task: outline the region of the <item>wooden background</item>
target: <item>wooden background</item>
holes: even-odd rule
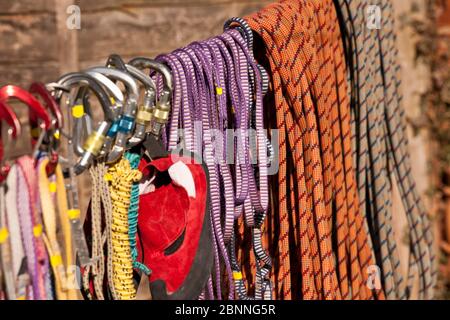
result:
[[[0,0],[0,86],[7,84],[14,84],[26,87],[34,80],[49,82],[56,80],[59,76],[65,73],[104,63],[109,54],[117,53],[126,58],[142,55],[152,57],[185,45],[193,41],[204,39],[221,32],[224,21],[231,16],[242,16],[255,11],[272,1],[264,0],[73,0]],[[423,108],[423,99],[430,90],[432,80],[430,62],[417,56],[417,48],[426,36],[417,27],[417,21],[428,21],[427,11],[432,0],[393,0],[396,13],[398,41],[402,68],[404,101],[408,117],[411,123],[421,119]],[[434,212],[433,203],[427,193],[433,183],[433,177],[429,169],[430,160],[433,156],[433,146],[430,142],[429,134],[426,130],[414,131],[410,128],[411,153],[413,161],[413,171],[418,187],[429,209]],[[401,206],[397,203],[394,214],[396,220],[395,227],[399,244],[402,249],[403,265],[407,264],[408,247],[402,241],[405,231],[405,218],[402,213]],[[81,30],[70,30],[66,27],[67,7],[73,4],[78,5],[81,10]],[[84,208],[89,195],[89,184],[84,181],[82,191],[82,207]],[[450,17],[438,26],[445,31],[450,25]],[[27,144],[21,142],[15,145],[21,147]]]
[[[103,62],[110,53],[118,53],[127,58],[139,55],[153,56],[167,52],[196,40],[203,39],[221,32],[224,21],[230,16],[241,16],[257,10],[270,1],[247,0],[139,0],[102,0],[98,1],[86,0],[0,0],[0,85],[11,83],[26,85],[35,78],[45,82],[54,80],[64,73]],[[69,30],[66,26],[67,13],[66,8],[73,3],[81,8],[81,30]]]
[[[108,56],[113,53],[120,54],[125,60],[137,56],[155,57],[159,54],[171,51],[194,41],[207,38],[221,32],[225,21],[231,16],[242,16],[258,10],[271,1],[245,0],[104,0],[97,1],[85,0],[0,0],[0,85],[13,84],[27,88],[32,81],[51,82],[68,72],[78,71],[93,65],[104,65]],[[67,29],[66,22],[69,15],[65,10],[72,4],[78,5],[81,12],[81,29]],[[7,143],[5,152],[18,153],[28,152],[30,148],[28,129],[25,124],[23,138],[10,147]],[[89,181],[82,176],[80,183],[81,187],[81,209],[85,210],[90,193]],[[18,112],[26,125],[26,108],[18,106]]]

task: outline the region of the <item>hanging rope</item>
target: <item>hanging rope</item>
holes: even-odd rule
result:
[[[133,263],[133,267],[143,272],[144,274],[149,275],[151,270],[141,262],[137,261],[138,253],[136,243],[137,226],[138,220],[139,196],[139,185],[136,181],[131,188],[130,205],[128,211],[128,219],[129,237],[131,252]],[[127,152],[124,157],[130,162],[131,169],[136,170],[138,167],[141,158],[138,154]]]
[[[279,130],[280,165],[278,175],[278,194],[273,194],[279,206],[272,209],[279,211],[279,216],[273,214],[270,228],[273,233],[265,235],[276,249],[274,254],[278,268],[274,273],[276,298],[288,299],[302,297],[306,299],[364,299],[383,296],[382,291],[372,292],[366,285],[368,277],[366,268],[374,262],[364,227],[363,216],[359,213],[357,196],[351,157],[349,103],[346,97],[345,68],[336,12],[332,1],[313,2],[309,1],[282,1],[268,6],[259,12],[246,18],[253,30],[261,37],[265,45],[265,57],[270,65],[272,86],[276,109],[276,126]],[[291,275],[301,272],[301,277],[293,283]],[[337,249],[336,256],[333,253],[334,236]],[[332,231],[333,220],[337,229]]]
[[[131,191],[133,182],[139,182],[143,174],[140,171],[131,169],[129,160],[122,159],[109,169],[107,179],[110,180],[110,190],[112,202],[112,223],[111,228],[113,264],[113,276],[114,286],[118,299],[125,300],[131,300],[136,298],[136,291],[133,280],[133,269],[130,242],[129,240],[128,211],[130,204]]]
[[[340,0],[339,5],[345,44],[346,44],[349,68],[350,95],[352,99],[352,122],[355,165],[360,199],[360,210],[365,213],[372,238],[373,247],[382,272],[381,276],[387,299],[404,299],[410,297],[416,265],[420,279],[419,298],[431,298],[435,279],[434,255],[429,220],[419,198],[411,174],[404,110],[400,107],[401,99],[399,70],[393,22],[393,9],[390,1],[376,1],[370,3],[380,9],[381,25],[377,28],[368,28],[365,16],[369,9],[369,2],[362,1]],[[392,227],[392,188],[397,188],[400,194],[410,230],[408,235],[410,252],[408,278],[406,283],[400,271],[400,261]]]

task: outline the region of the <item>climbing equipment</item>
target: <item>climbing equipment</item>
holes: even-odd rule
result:
[[[420,279],[419,298],[432,299],[434,285],[436,280],[435,259],[429,220],[418,195],[411,174],[411,166],[407,148],[408,144],[403,110],[400,105],[402,99],[399,88],[400,80],[398,73],[397,50],[395,46],[395,33],[393,23],[393,10],[391,2],[383,0],[374,2],[381,10],[383,24],[380,29],[371,30],[362,26],[368,3],[353,1],[340,1],[341,13],[343,18],[349,61],[352,71],[349,75],[351,86],[350,96],[353,100],[351,105],[355,107],[352,111],[354,155],[360,202],[361,211],[365,213],[371,229],[373,247],[381,267],[386,296],[390,299],[404,299],[410,297],[415,265],[417,266]],[[392,188],[397,188],[400,193],[410,229],[409,237],[410,245],[409,269],[407,279],[402,278],[398,251],[392,228]]]
[[[222,33],[153,58],[137,57],[126,62],[117,54],[110,55],[103,65],[64,75],[50,84],[34,82],[27,91],[11,84],[0,88],[0,118],[11,128],[8,132],[14,140],[23,129],[9,101],[14,98],[28,105],[32,152],[17,157],[4,150],[3,139],[0,144],[0,299],[72,299],[123,300],[136,299],[140,280],[147,281],[152,299],[232,299],[247,300],[294,299],[410,299],[417,274],[420,299],[432,299],[437,279],[431,224],[417,191],[412,177],[401,92],[392,3],[387,0],[366,1],[346,0],[281,0],[243,18],[235,17],[226,20]],[[393,229],[392,191],[399,191],[408,225],[408,275],[403,275]],[[85,217],[80,211],[78,177],[90,177],[90,203]],[[370,4],[379,7],[382,15],[380,30],[366,27],[366,14]],[[99,113],[103,119],[94,125]],[[94,109],[97,101],[102,111]]]
[[[346,100],[345,75],[343,65],[343,55],[338,36],[338,23],[332,1],[317,2],[299,1],[284,1],[269,6],[257,13],[246,18],[250,26],[265,42],[264,55],[270,64],[274,103],[276,107],[276,127],[280,129],[280,164],[278,176],[278,194],[274,194],[277,205],[272,209],[280,215],[267,228],[280,233],[277,244],[278,252],[274,253],[280,268],[274,275],[276,297],[285,299],[296,298],[299,293],[305,299],[337,299],[382,297],[382,292],[373,293],[366,287],[367,279],[366,267],[372,264],[373,259],[367,240],[367,235],[362,229],[363,219],[356,207],[357,199],[353,173],[349,139],[349,104]],[[333,255],[332,231],[331,224],[334,219],[336,224],[337,252]],[[302,274],[301,281],[291,278],[296,274]],[[289,249],[293,244],[298,252]],[[303,37],[292,37],[296,33]]]

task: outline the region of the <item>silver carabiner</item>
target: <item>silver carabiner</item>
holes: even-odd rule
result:
[[[104,114],[104,120],[100,122],[97,129],[90,134],[83,145],[81,159],[75,164],[74,169],[75,174],[78,175],[85,171],[91,164],[94,158],[98,157],[101,151],[109,129],[114,121],[116,120],[114,112],[113,112],[110,99],[108,95],[101,85],[91,76],[85,73],[68,73],[58,80],[58,84],[70,88],[82,85],[86,85],[92,90],[99,100]],[[84,116],[84,111],[73,114],[77,122]],[[56,91],[56,97],[60,98],[62,94],[61,90]],[[75,130],[74,137],[80,133]],[[77,125],[73,128],[76,129]],[[76,105],[78,108],[80,105]]]
[[[108,58],[106,65],[108,67],[113,67],[122,71],[127,72],[144,85],[145,89],[145,93],[143,99],[143,104],[138,107],[138,109],[135,120],[136,124],[133,136],[127,141],[127,148],[131,148],[141,142],[145,137],[147,129],[151,123],[155,106],[156,87],[152,78],[137,68],[128,64],[126,64],[120,56],[116,54],[111,54]]]
[[[137,68],[131,65],[127,64],[125,66],[127,70],[132,76],[138,80],[143,84],[145,88],[145,92],[142,105],[139,106],[136,116],[136,125],[133,136],[129,139],[128,143],[128,147],[130,148],[138,144],[144,140],[145,136],[153,117],[153,113],[155,108],[156,102],[156,86],[152,78]]]
[[[115,116],[116,122],[120,117],[123,106],[124,96],[122,92],[118,86],[112,81],[107,77],[101,73],[89,70],[85,72],[90,75],[102,85],[111,96],[110,99],[112,105],[112,109]],[[111,148],[113,142],[114,137],[108,131],[100,156],[103,156],[107,154]],[[77,96],[83,99],[86,94],[86,90],[80,89]],[[87,112],[86,113],[86,122],[92,122],[92,115]],[[82,150],[80,143],[74,142],[74,146],[78,151]],[[86,108],[86,112],[89,109],[90,108]],[[81,126],[78,130],[82,130]],[[84,104],[86,105],[86,101]]]
[[[140,69],[151,69],[156,71],[160,73],[163,77],[163,88],[161,93],[157,100],[156,106],[153,113],[153,124],[151,127],[151,133],[155,135],[156,137],[160,137],[162,128],[165,126],[168,121],[171,108],[171,99],[173,88],[172,76],[170,71],[168,67],[161,63],[154,60],[143,57],[138,57],[129,61],[129,65],[135,66]]]
[[[131,75],[119,70],[105,67],[95,67],[89,69],[89,71],[98,72],[110,78],[123,82],[127,89],[127,97],[125,101],[122,113],[120,118],[108,134],[112,137],[116,136],[115,143],[111,151],[106,155],[106,163],[113,163],[117,161],[125,151],[128,137],[134,128],[137,109],[137,104],[139,96],[138,85]]]
[[[50,84],[48,87],[52,88],[54,97],[59,103],[63,94],[70,94],[71,89],[80,85],[87,86],[92,89],[99,100],[105,115],[105,119],[96,131],[90,135],[87,141],[91,141],[91,144],[85,144],[84,148],[84,153],[74,167],[69,168],[69,174],[70,182],[67,186],[68,200],[68,205],[71,210],[79,210],[78,201],[78,191],[74,175],[82,173],[88,166],[101,148],[103,144],[101,137],[106,130],[102,129],[110,126],[111,121],[114,121],[114,116],[110,108],[110,102],[108,96],[102,87],[98,84],[94,78],[89,75],[80,73],[71,73],[64,76],[55,84]],[[70,218],[76,252],[81,265],[86,266],[92,262],[89,253],[80,218],[76,215]],[[83,110],[78,109],[75,115],[80,119],[84,113]],[[69,147],[69,161],[73,153]],[[93,148],[92,144],[99,147]],[[74,115],[74,109],[72,109],[72,115]],[[68,163],[69,167],[74,163]]]
[[[121,114],[121,110],[123,106],[124,96],[122,92],[118,86],[112,81],[107,77],[101,73],[89,70],[84,72],[90,75],[104,87],[111,96],[111,102],[114,108],[112,108],[116,118]]]

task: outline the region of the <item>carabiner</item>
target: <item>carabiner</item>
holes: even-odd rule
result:
[[[151,128],[151,133],[155,135],[156,137],[160,137],[162,128],[168,122],[171,105],[170,106],[173,87],[172,76],[170,71],[168,67],[161,63],[144,57],[138,57],[129,61],[128,65],[129,64],[136,67],[140,69],[146,69],[146,68],[154,70],[162,74],[163,80],[163,86],[162,91],[160,95],[157,100],[156,106],[153,113],[153,118],[154,122]]]
[[[145,89],[145,92],[142,105],[138,107],[135,121],[136,123],[133,136],[127,141],[127,148],[130,148],[138,144],[144,140],[147,129],[151,122],[155,105],[156,86],[152,78],[133,66],[125,63],[121,57],[116,54],[109,55],[106,65],[108,67],[114,67],[124,72],[127,72],[144,85]]]
[[[51,120],[49,115],[47,112],[37,99],[30,93],[24,89],[17,86],[11,85],[6,85],[0,89],[0,100],[6,102],[12,99],[16,99],[24,103],[28,108],[34,112],[35,116],[43,121],[44,129],[46,131],[50,130],[51,124]],[[32,142],[33,149],[37,148],[39,143],[43,140],[37,140],[33,139]]]
[[[14,139],[21,134],[21,125],[19,120],[17,116],[12,109],[6,102],[0,101],[0,120],[4,119],[6,123],[10,126],[12,130],[11,134]],[[0,130],[0,134],[1,136],[1,132]],[[0,159],[1,161],[1,156]]]
[[[75,174],[78,175],[85,171],[96,157],[100,154],[108,131],[115,120],[115,116],[111,106],[111,102],[109,97],[105,90],[100,86],[92,76],[84,73],[68,73],[58,80],[58,84],[70,88],[78,86],[82,84],[88,85],[93,91],[99,100],[105,117],[96,130],[92,132],[86,140],[83,147],[83,153],[80,160],[76,164],[74,167]],[[83,105],[74,105],[72,110],[72,114],[77,119],[81,118],[84,114]],[[55,95],[60,98],[62,94],[62,90],[58,90]],[[76,131],[74,135],[78,134]]]
[[[113,111],[116,119],[120,117],[120,116],[123,105],[124,97],[123,93],[117,85],[107,77],[101,73],[89,70],[84,72],[93,77],[97,82],[102,85],[111,96],[110,99],[113,106]],[[83,92],[79,95],[84,97],[85,93]],[[80,91],[85,91],[81,87]]]
[[[33,95],[27,91],[17,86],[11,85],[6,85],[0,89],[0,100],[6,102],[10,100],[15,98],[24,103],[31,109],[32,109],[36,117],[42,120],[44,124],[44,129],[47,131],[51,126],[51,120],[47,112],[37,99]]]
[[[32,94],[39,96],[43,101],[45,107],[53,114],[52,125],[52,129],[50,134],[47,133],[45,141],[42,145],[46,145],[50,160],[47,166],[47,174],[49,175],[53,174],[59,159],[58,153],[56,151],[59,145],[59,139],[60,131],[64,125],[63,115],[59,105],[43,83],[35,82],[30,85],[29,92]],[[36,116],[34,111],[31,109],[29,115],[31,131],[32,132],[38,128]],[[34,143],[38,142],[37,137],[32,135],[33,139],[37,140]]]
[[[135,78],[140,81],[143,85],[145,89],[142,105],[139,106],[136,116],[136,125],[133,136],[129,139],[128,144],[128,148],[135,146],[144,140],[146,133],[148,128],[151,123],[156,104],[156,86],[152,78],[137,68],[131,65],[126,64],[127,71]]]
[[[124,97],[122,91],[109,78],[98,72],[88,71],[85,72],[96,79],[111,96],[110,99],[112,106],[113,113],[116,120],[120,118],[121,112],[123,105]],[[92,114],[90,114],[90,106],[88,98],[87,100],[88,87],[81,87],[78,91],[76,95],[75,101],[82,101],[82,103],[85,107],[85,118],[84,124],[86,127],[87,131],[89,131],[88,127],[92,120]],[[113,141],[109,131],[104,144],[104,147],[101,152],[102,156],[110,150]],[[82,155],[83,151],[82,145],[79,138],[74,141],[74,147],[78,155]],[[78,130],[83,130],[82,126],[83,124],[79,122],[76,129],[79,132]],[[112,126],[114,127],[114,123]]]
[[[64,119],[60,107],[57,103],[54,98],[43,83],[35,82],[30,85],[29,92],[32,94],[39,96],[43,101],[46,108],[51,111],[52,114],[55,119],[54,125],[55,129],[62,129],[64,126]],[[30,122],[35,123],[36,121],[36,115],[34,110],[30,110]]]
[[[128,137],[133,130],[137,109],[137,103],[139,96],[139,90],[136,81],[128,74],[120,70],[104,67],[96,67],[88,69],[89,71],[98,72],[116,80],[123,82],[127,89],[127,98],[124,103],[123,111],[120,119],[116,125],[115,123],[108,134],[112,137],[116,136],[115,144],[112,149],[108,154],[106,158],[106,163],[115,163],[121,156],[126,148]]]
[[[14,112],[11,107],[7,105],[7,103],[0,101],[0,120],[5,120],[6,123],[12,128],[11,133],[12,138],[15,139],[20,135],[21,131],[21,126],[16,114]],[[0,124],[0,181],[1,184],[6,178],[10,169],[9,165],[3,163],[3,157],[4,153],[3,142],[1,138],[1,121]]]

